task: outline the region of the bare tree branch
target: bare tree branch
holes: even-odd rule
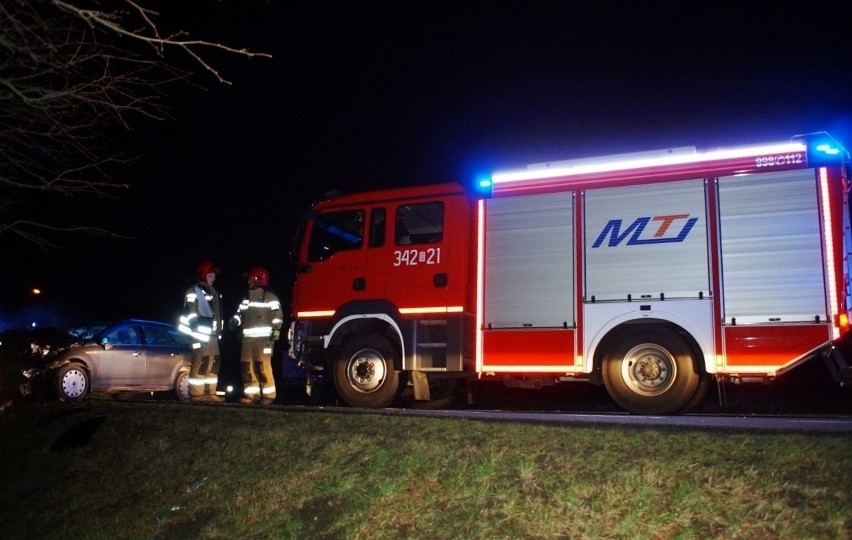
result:
[[[131,187],[113,178],[115,168],[135,161],[112,148],[110,133],[116,128],[130,130],[132,117],[161,121],[170,117],[162,94],[165,87],[179,81],[191,83],[192,72],[164,58],[168,49],[181,53],[202,72],[207,72],[219,83],[230,84],[204,56],[212,51],[252,58],[270,55],[194,38],[184,31],[162,34],[157,22],[158,13],[144,6],[141,0],[0,0],[0,234],[13,232],[42,247],[51,245],[42,235],[59,231],[97,233],[120,237],[96,227],[70,227],[37,221],[28,213],[38,193],[51,193],[69,196],[112,196]]]
[[[215,76],[219,82],[231,84],[201,56],[199,49],[217,49],[225,52],[250,57],[272,57],[266,53],[253,52],[243,48],[238,49],[219,43],[201,40],[192,40],[184,38],[189,34],[182,31],[166,36],[162,36],[152,18],[160,14],[154,11],[144,8],[138,3],[131,0],[124,0],[124,4],[146,24],[143,28],[135,29],[130,29],[122,25],[126,13],[117,10],[109,12],[98,10],[82,9],[62,0],[52,0],[55,5],[66,12],[74,14],[89,24],[91,28],[103,28],[123,36],[149,44],[161,58],[165,49],[171,47],[178,48],[190,56],[203,68]]]
[[[41,235],[32,231],[45,230],[64,233],[73,232],[80,232],[96,236],[108,236],[121,239],[127,239],[131,238],[111,231],[95,227],[81,226],[75,226],[61,227],[53,226],[40,222],[24,220],[20,220],[15,222],[0,225],[0,233],[7,232],[13,233],[29,241],[42,248],[52,248],[57,246],[47,240]]]

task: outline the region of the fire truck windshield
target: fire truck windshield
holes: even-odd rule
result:
[[[353,250],[360,249],[363,242],[364,210],[345,211],[321,214],[314,214],[308,249],[308,261],[313,262],[325,260],[338,251]]]

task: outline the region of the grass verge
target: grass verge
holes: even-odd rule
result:
[[[176,403],[133,403],[90,400],[73,409],[60,403],[15,405],[0,417],[0,505],[5,538],[369,538],[373,539],[542,538],[852,538],[852,468],[848,465],[851,436],[577,427],[509,424],[470,420],[370,416],[224,406],[199,407]]]

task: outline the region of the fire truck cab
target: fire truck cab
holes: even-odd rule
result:
[[[291,327],[291,355],[332,376],[339,396],[351,405],[366,407],[387,407],[408,385],[406,396],[413,393],[413,378],[428,373],[433,377],[429,401],[432,406],[442,406],[454,398],[458,379],[472,374],[472,351],[468,345],[473,329],[473,315],[469,308],[474,299],[472,245],[475,238],[475,203],[461,185],[449,183],[423,187],[404,188],[336,197],[316,204],[308,214],[298,258],[296,283],[293,290],[293,323]]]
[[[400,397],[414,407],[445,407],[456,397],[460,381],[473,377],[501,379],[509,385],[545,386],[574,380],[604,384],[616,404],[636,414],[675,414],[688,411],[702,401],[712,381],[766,382],[813,358],[824,358],[840,384],[852,380],[847,360],[849,272],[848,152],[825,133],[797,137],[785,142],[699,151],[691,147],[541,164],[492,175],[488,193],[472,192],[455,183],[393,189],[334,197],[315,204],[306,215],[297,254],[297,273],[292,295],[291,356],[331,379],[341,399],[355,407],[386,407]]]

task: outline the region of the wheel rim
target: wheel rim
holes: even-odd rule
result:
[[[352,355],[347,364],[346,373],[348,383],[355,389],[364,393],[370,393],[380,388],[387,374],[387,367],[384,359],[377,351],[370,349],[363,349]]]
[[[86,375],[80,370],[75,368],[67,371],[62,378],[62,388],[65,395],[70,398],[77,398],[82,396],[86,392],[87,380]]]
[[[655,344],[647,343],[638,345],[629,351],[622,360],[621,373],[625,384],[635,393],[646,396],[655,396],[663,393],[670,388],[676,379],[677,371],[675,359],[667,349]]]
[[[188,401],[191,399],[189,393],[189,376],[184,374],[179,376],[178,383],[178,390],[179,398],[184,401]]]

